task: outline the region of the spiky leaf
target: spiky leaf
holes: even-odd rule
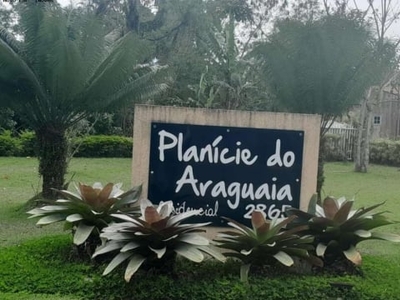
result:
[[[103,275],[107,275],[108,274],[119,265],[131,256],[132,255],[128,252],[123,252],[125,253],[120,253],[116,256],[113,259],[106,268],[103,273]]]
[[[320,243],[317,245],[316,252],[317,256],[319,256],[323,257],[327,248],[327,245],[323,244],[324,243]]]
[[[78,226],[74,235],[73,242],[74,244],[79,245],[83,244],[88,238],[92,232],[95,227],[94,225],[89,226],[85,224],[82,222],[80,222]]]
[[[294,264],[294,262],[292,258],[286,253],[282,251],[280,251],[274,255],[272,256],[275,258],[284,265],[286,266],[290,266]]]
[[[120,247],[124,245],[124,243],[118,242],[111,242],[113,243],[108,243],[103,246],[97,248],[95,254],[91,257],[93,258],[97,257],[99,255],[113,251],[122,248]]]
[[[324,199],[323,204],[323,208],[325,215],[325,217],[332,220],[338,211],[338,209],[339,209],[335,198],[331,197],[328,197]]]
[[[182,242],[185,242],[190,244],[199,245],[209,245],[209,240],[206,238],[197,234],[191,233],[181,235],[183,236],[178,239]]]
[[[149,249],[155,253],[156,253],[158,259],[161,259],[164,255],[165,254],[167,249],[166,248],[166,247],[161,248],[159,249],[153,248],[149,246]]]
[[[361,265],[362,260],[361,257],[360,253],[358,252],[354,246],[352,246],[348,249],[343,251],[343,252],[347,259],[348,259],[356,265],[358,266]]]
[[[187,244],[179,244],[174,250],[175,252],[192,261],[197,262],[201,262],[204,258],[204,256],[201,251],[191,245]]]
[[[251,265],[249,264],[242,264],[240,268],[240,278],[242,282],[248,282],[248,275],[250,268]]]
[[[83,216],[80,214],[71,214],[73,215],[69,215],[65,220],[68,222],[73,223],[79,221],[83,219]]]
[[[142,255],[135,255],[130,258],[130,259],[127,267],[125,273],[124,278],[126,282],[129,282],[134,273],[139,269],[142,264],[146,259],[147,258],[140,256]]]
[[[35,224],[38,225],[46,225],[60,221],[66,220],[65,219],[65,215],[63,214],[51,214],[53,215],[49,215],[42,218]]]
[[[387,233],[379,232],[372,232],[371,237],[373,238],[385,240],[395,242],[400,242],[400,236],[396,234]]]

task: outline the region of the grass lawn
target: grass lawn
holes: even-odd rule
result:
[[[391,167],[371,165],[368,173],[363,174],[353,172],[353,164],[347,163],[331,163],[326,165],[326,179],[323,191],[325,195],[332,195],[336,197],[344,196],[349,199],[354,198],[356,207],[369,206],[379,203],[384,202],[386,203],[378,209],[387,211],[387,215],[391,221],[400,221],[400,169],[395,167]],[[384,256],[400,266],[400,244],[390,243],[379,241],[367,241],[360,244],[359,247],[363,253]],[[382,227],[384,228],[378,230],[400,234],[400,223]]]
[[[52,225],[37,229],[34,225],[36,221],[26,219],[24,203],[41,187],[37,172],[37,160],[33,158],[10,158],[0,157],[0,263],[9,264],[6,268],[15,276],[15,268],[21,267],[20,262],[13,262],[18,255],[15,250],[25,253],[27,257],[22,260],[34,270],[23,270],[17,280],[2,285],[2,276],[8,277],[0,271],[0,299],[17,300],[21,299],[34,300],[68,300],[81,299],[72,290],[70,296],[52,294],[64,289],[55,287],[44,293],[40,282],[42,277],[51,277],[60,284],[68,284],[80,287],[83,281],[88,281],[87,284],[104,288],[112,288],[110,281],[115,280],[115,285],[120,285],[124,283],[108,277],[104,279],[96,275],[88,275],[94,272],[90,266],[73,265],[69,267],[65,266],[66,263],[39,253],[30,258],[31,249],[41,241],[36,238],[43,237],[43,243],[50,243],[52,236],[57,236],[56,241],[62,245],[70,243],[68,233],[63,234],[61,225]],[[326,178],[324,188],[324,195],[355,197],[357,207],[368,206],[381,202],[386,204],[378,209],[387,211],[390,219],[400,221],[400,172],[398,168],[379,166],[371,166],[368,174],[352,173],[353,165],[348,163],[328,163],[325,168]],[[375,289],[375,295],[382,295],[383,299],[400,299],[400,248],[400,244],[378,241],[370,241],[359,244],[365,263],[363,270],[366,278],[343,278],[339,280],[353,283],[361,289]],[[73,177],[73,181],[91,184],[95,181],[105,182],[123,182],[125,191],[130,187],[131,175],[131,159],[88,159],[72,159],[66,179]],[[245,295],[252,294],[263,295],[259,288],[267,283],[263,282],[245,287],[238,281],[238,273],[233,273],[231,278],[213,278],[212,290],[226,288],[235,289],[234,294],[243,296],[224,297],[224,299],[248,299]],[[192,289],[183,282],[171,282],[163,278],[159,284],[164,287],[179,285],[174,295],[180,290]],[[308,284],[321,283],[319,279],[307,278],[292,281],[300,287]],[[382,229],[387,232],[400,233],[400,224],[393,224]],[[54,260],[47,268],[39,267],[37,275],[34,266]],[[268,289],[273,289],[274,284],[272,279],[268,279]],[[193,288],[207,289],[212,283],[198,287],[193,284]],[[204,299],[219,299],[205,294]],[[58,279],[58,269],[65,273]],[[374,295],[367,299],[378,299]],[[21,288],[25,282],[26,289]],[[214,268],[208,274],[213,274]],[[59,247],[58,243],[53,247]]]
[[[25,202],[38,192],[41,187],[41,183],[37,174],[38,163],[36,158],[18,158],[0,157],[0,229],[0,245],[4,246],[17,244],[26,238],[57,233],[61,232],[62,224],[57,224],[37,229],[34,225],[38,220],[27,220],[25,212]],[[104,184],[108,182],[122,182],[124,191],[131,187],[131,159],[108,158],[106,159],[77,159],[71,161],[66,179],[69,180],[72,176],[74,182],[83,182],[89,184],[99,181]],[[74,190],[74,186],[72,184],[69,189]]]

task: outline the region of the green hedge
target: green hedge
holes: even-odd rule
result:
[[[375,164],[384,165],[395,166],[400,167],[400,140],[396,141],[387,139],[380,139],[370,143],[370,155],[369,153],[370,162]],[[323,152],[325,161],[341,161],[346,160],[346,155],[338,151],[337,143],[340,137],[341,136],[330,134],[325,135],[325,140]]]
[[[372,163],[385,165],[396,166],[400,166],[400,141],[396,141],[384,139],[373,141],[370,146],[370,162]]]
[[[22,157],[31,156],[36,156],[37,150],[37,145],[36,136],[34,132],[30,131],[23,131],[19,136],[19,155],[17,156],[24,156]]]
[[[16,156],[19,152],[19,142],[17,138],[12,137],[10,133],[9,132],[5,132],[0,135],[0,156]]]
[[[25,131],[19,134],[19,136],[15,137],[12,135],[11,131],[5,130],[0,135],[0,156],[35,156],[36,154],[37,145],[36,138],[34,133],[30,131]]]
[[[76,157],[132,157],[132,147],[133,145],[132,138],[122,137],[124,136],[112,136],[98,135],[96,136],[89,136],[77,139],[73,141],[72,148],[73,152],[77,147],[77,152],[73,155]]]
[[[71,141],[71,150],[75,152],[73,156],[77,157],[132,157],[132,147],[133,143],[131,138],[120,136],[95,135],[84,137],[76,138]],[[37,141],[34,132],[28,131],[22,132],[18,137],[13,137],[10,131],[3,131],[0,135],[0,156],[20,156],[24,157],[29,156],[36,156],[37,150]]]
[[[74,139],[71,143],[72,151],[76,150],[75,157],[131,157],[133,142],[131,138],[120,136],[93,135]],[[17,137],[13,137],[10,131],[3,131],[0,135],[0,156],[34,156],[37,151],[37,146],[34,132],[28,131],[23,132]],[[400,166],[400,141],[396,141],[385,139],[372,142],[370,146],[370,163],[394,166]],[[327,135],[324,151],[326,160],[329,161],[343,160],[343,154],[337,152],[332,144],[336,142],[338,137],[334,135]]]

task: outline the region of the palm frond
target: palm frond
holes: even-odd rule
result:
[[[132,74],[133,74],[135,65],[143,61],[144,57],[148,54],[146,44],[137,38],[134,33],[129,33],[114,44],[110,53],[98,66],[96,70],[91,77],[87,80],[86,85],[87,87],[85,92],[89,95],[93,93],[98,94],[107,90],[111,87],[114,88],[120,84],[121,80]]]
[[[24,81],[24,88],[27,93],[30,89],[31,98],[35,95],[46,100],[47,96],[34,72],[27,64],[18,53],[17,53],[0,37],[0,68],[3,70],[0,74],[0,80],[9,81],[16,83],[19,81]]]
[[[101,22],[98,17],[89,15],[90,16],[85,17],[83,21],[79,23],[79,28],[75,30],[76,38],[79,39],[79,50],[82,56],[82,67],[84,74],[84,78],[89,78],[93,75],[97,68],[100,62],[110,53],[112,44],[108,39]]]
[[[0,28],[0,39],[2,39],[15,53],[20,54],[21,50],[20,46],[20,42],[17,41],[14,37],[14,36],[9,33],[5,28],[1,27]]]
[[[24,41],[19,45],[5,30],[0,30],[0,71],[1,103],[13,107],[26,116],[33,126],[37,128],[44,124],[58,124],[64,127],[71,125],[91,112],[115,108],[117,104],[145,99],[166,90],[168,86],[164,80],[169,77],[166,68],[158,66],[154,67],[144,63],[152,58],[147,43],[131,32],[112,44],[107,41],[106,33],[97,18],[89,15],[75,25],[72,18],[56,5],[42,6],[37,3],[29,3],[21,10],[21,26],[24,31]]]

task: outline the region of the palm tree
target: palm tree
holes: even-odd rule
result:
[[[66,161],[67,152],[66,129],[91,113],[113,109],[123,104],[141,100],[165,89],[167,85],[159,80],[165,77],[164,68],[144,63],[151,59],[147,45],[131,32],[114,41],[112,34],[107,35],[96,17],[88,15],[78,19],[72,11],[63,11],[57,4],[45,3],[26,3],[20,13],[20,22],[23,33],[23,41],[18,41],[4,29],[0,29],[0,105],[14,110],[29,123],[35,132],[39,143],[39,173],[43,178],[43,198],[54,198],[53,188],[62,189],[67,166]]]

